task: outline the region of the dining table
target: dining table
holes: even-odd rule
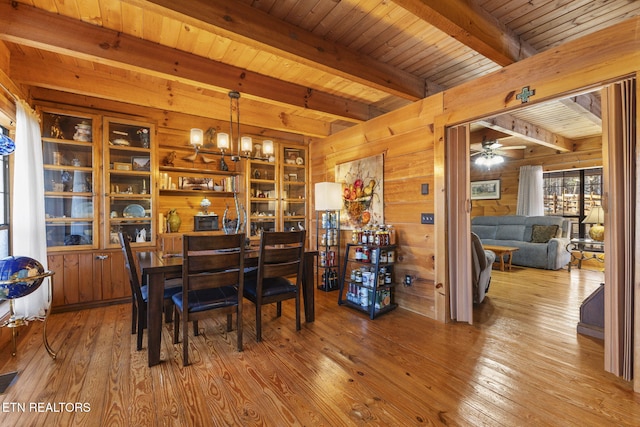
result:
[[[148,349],[148,363],[150,367],[160,364],[160,354],[162,330],[162,321],[165,277],[177,277],[182,274],[183,258],[181,254],[165,252],[158,250],[139,251],[137,255],[140,271],[148,286],[147,317]],[[315,276],[314,272],[315,260],[318,253],[316,250],[306,250],[304,254],[303,263],[302,292],[305,322],[309,323],[315,321],[314,310],[314,300]],[[245,249],[245,268],[258,265],[258,248]]]

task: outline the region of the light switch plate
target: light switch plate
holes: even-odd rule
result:
[[[429,193],[429,184],[427,183],[423,183],[425,184],[421,184],[421,194],[424,195],[428,195]]]
[[[434,213],[421,213],[421,224],[434,224]]]

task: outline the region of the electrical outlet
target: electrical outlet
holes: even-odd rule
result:
[[[407,286],[411,286],[412,284],[412,277],[409,275],[405,275],[405,279],[404,284]]]
[[[434,213],[422,213],[421,216],[421,224],[434,224]]]

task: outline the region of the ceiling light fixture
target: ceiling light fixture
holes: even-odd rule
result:
[[[475,164],[481,166],[485,166],[488,168],[500,164],[504,162],[504,158],[500,155],[496,154],[491,150],[487,150],[482,152],[475,161]]]

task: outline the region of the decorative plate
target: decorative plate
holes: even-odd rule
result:
[[[123,211],[123,217],[128,218],[126,217],[133,218],[140,218],[145,217],[145,210],[141,205],[137,204],[131,204],[127,206],[126,206],[124,210]]]

